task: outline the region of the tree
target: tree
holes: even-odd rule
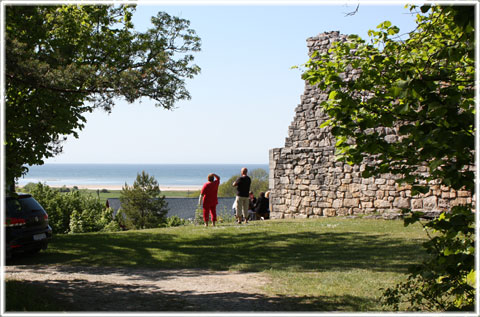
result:
[[[42,165],[45,159],[56,155],[62,151],[62,143],[68,134],[78,137],[77,132],[83,128],[86,122],[84,114],[98,108],[111,112],[116,98],[123,98],[131,103],[145,96],[155,101],[157,106],[172,110],[176,101],[191,98],[185,87],[185,80],[199,73],[199,67],[191,64],[193,57],[189,52],[200,51],[200,39],[190,27],[188,21],[160,12],[150,20],[154,26],[143,33],[135,31],[131,20],[135,7],[127,5],[115,6],[74,5],[54,6],[30,6],[5,5],[6,30],[5,34],[6,124],[4,145],[6,156],[6,181],[9,186],[13,185],[15,180],[27,172],[27,165]]]
[[[320,104],[331,119],[324,124],[323,128],[329,128],[337,140],[336,146],[338,157],[353,165],[366,162],[369,157],[374,157],[376,163],[368,164],[362,176],[367,177],[384,173],[391,173],[398,176],[398,183],[411,185],[413,195],[428,192],[433,184],[440,184],[455,189],[469,190],[473,197],[475,186],[474,166],[475,162],[474,140],[475,96],[475,23],[473,6],[433,6],[425,5],[417,13],[417,27],[404,41],[398,36],[399,28],[386,21],[380,24],[375,31],[368,31],[373,40],[370,45],[357,36],[351,36],[348,42],[338,43],[326,54],[313,55],[303,76],[309,83],[329,92],[328,100]],[[399,285],[398,289],[406,292],[390,292],[390,299],[398,302],[403,295],[413,308],[452,310],[473,309],[474,297],[474,287],[471,283],[474,273],[474,236],[472,232],[474,217],[470,216],[472,206],[459,206],[451,210],[449,214],[424,225],[426,229],[438,232],[439,236],[431,238],[426,245],[431,257],[419,266],[412,268],[409,280],[414,282],[406,287]],[[405,210],[406,225],[418,221],[420,214]],[[394,129],[399,133],[398,139],[385,138],[385,128]],[[358,75],[351,81],[345,74],[353,69],[359,70]],[[455,267],[462,270],[454,273],[450,270]],[[419,9],[415,6],[410,6],[411,12]]]
[[[257,169],[253,170],[249,173],[252,181],[251,186],[251,190],[254,194],[258,195],[260,192],[264,192],[268,191],[268,174],[262,167]],[[225,182],[220,185],[218,191],[218,197],[235,197],[237,192],[235,187],[232,186],[233,182],[241,175],[234,175],[229,179]]]
[[[124,212],[126,217],[127,226],[132,229],[137,229],[154,228],[165,222],[165,217],[168,211],[167,204],[165,200],[165,196],[160,196],[161,192],[158,183],[155,178],[150,176],[143,170],[142,173],[138,174],[132,186],[125,185],[122,189],[120,199],[122,206],[122,212]]]

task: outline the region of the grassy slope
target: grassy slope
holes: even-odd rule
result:
[[[426,238],[420,226],[404,227],[402,221],[327,218],[315,220],[276,220],[251,222],[247,225],[238,226],[231,224],[220,225],[216,228],[197,226],[192,226],[113,233],[94,233],[55,236],[48,250],[33,257],[25,257],[13,260],[11,264],[58,264],[164,268],[202,268],[216,270],[262,271],[270,275],[274,282],[265,289],[272,295],[283,297],[291,310],[324,311],[376,311],[382,309],[378,301],[382,288],[391,287],[402,278],[407,271],[408,264],[419,262],[423,254],[420,243]]]

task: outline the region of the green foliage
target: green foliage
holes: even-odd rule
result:
[[[362,176],[366,177],[381,173],[393,173],[400,177],[399,182],[414,184],[413,193],[425,191],[424,181],[439,180],[442,184],[456,189],[465,188],[471,192],[474,188],[474,173],[467,168],[474,162],[475,64],[474,57],[474,30],[473,7],[465,6],[429,7],[430,15],[418,14],[416,30],[405,40],[399,40],[399,30],[388,21],[378,25],[378,31],[369,31],[373,44],[368,44],[357,36],[351,36],[348,42],[336,44],[327,54],[314,56],[306,65],[309,69],[304,73],[303,78],[329,92],[329,99],[321,104],[331,118],[327,125],[332,127],[332,133],[337,139],[338,156],[348,162],[358,164],[368,155],[374,155],[379,164],[367,166]],[[401,136],[396,140],[385,140],[385,128],[395,129]],[[343,74],[352,68],[360,71],[356,80],[347,80]],[[424,165],[428,170],[428,175],[417,172],[418,166]]]
[[[191,98],[185,87],[185,80],[199,73],[199,67],[193,64],[193,57],[190,52],[200,51],[200,39],[190,27],[188,21],[160,12],[151,19],[152,27],[142,33],[134,30],[131,18],[136,7],[127,5],[112,6],[106,5],[66,5],[60,6],[10,5],[5,7],[5,101],[6,105],[5,122],[6,182],[10,185],[28,170],[27,165],[42,165],[45,159],[56,155],[62,151],[62,143],[68,134],[78,138],[78,133],[85,125],[85,113],[91,112],[96,108],[102,108],[109,112],[118,98],[123,98],[131,103],[144,97],[154,100],[159,108],[172,109],[176,101]]]
[[[50,226],[55,234],[62,233],[74,233],[91,232],[103,230],[108,224],[109,230],[113,230],[115,227],[119,229],[118,224],[112,219],[112,210],[105,207],[98,199],[91,195],[84,195],[79,191],[76,190],[68,192],[64,192],[53,189],[46,185],[40,183],[36,184],[31,183],[24,187],[23,190],[30,193],[42,206],[48,214]]]
[[[131,229],[137,229],[154,228],[159,226],[165,222],[165,217],[168,211],[168,207],[164,196],[160,196],[161,191],[160,191],[158,183],[153,176],[149,176],[144,170],[142,173],[138,174],[132,186],[125,185],[122,189],[120,198],[122,205],[122,210],[125,214],[126,218],[126,226]]]
[[[179,217],[174,215],[174,216],[167,217],[165,224],[166,227],[173,227],[185,225],[187,222],[187,221]]]
[[[218,197],[235,197],[236,195],[236,188],[232,185],[237,178],[241,176],[239,175],[234,175],[226,181],[221,183],[219,186],[218,191]]]
[[[264,192],[268,191],[268,179],[269,177],[267,171],[261,168],[257,168],[259,169],[252,170],[249,174],[252,181],[251,186],[251,190],[254,194],[254,195],[258,196],[260,192]],[[237,190],[236,192],[236,187],[232,186],[235,180],[241,176],[239,175],[234,175],[225,182],[221,183],[218,190],[218,197],[232,197],[236,196]]]
[[[337,156],[350,164],[359,164],[374,156],[376,163],[367,164],[362,176],[367,177],[384,173],[397,174],[398,182],[412,185],[412,195],[427,192],[433,181],[457,190],[465,189],[474,194],[475,178],[472,168],[475,162],[474,129],[475,107],[475,23],[473,6],[422,6],[417,15],[417,27],[404,41],[398,36],[400,30],[387,21],[378,25],[377,30],[368,31],[373,40],[368,44],[357,36],[350,36],[349,41],[336,44],[326,55],[314,54],[306,65],[308,69],[303,76],[309,83],[329,92],[328,100],[321,104],[331,119],[321,127],[329,127],[336,140]],[[475,274],[473,257],[474,251],[473,218],[470,206],[459,206],[444,214],[439,219],[426,224],[424,228],[433,230],[435,234],[425,246],[430,258],[421,265],[412,268],[407,282],[398,284],[397,288],[386,290],[386,303],[397,309],[400,302],[405,299],[410,305],[410,309],[445,310],[472,310],[475,291],[471,280]],[[421,214],[404,211],[410,215],[405,219],[405,224],[418,222]],[[354,80],[348,80],[345,73],[353,69],[360,71]],[[385,138],[388,129],[398,132],[399,137],[395,139]],[[410,6],[411,11],[417,10],[417,6]],[[419,171],[419,167],[424,167],[426,172]]]
[[[232,209],[229,209],[225,207],[221,208],[223,209],[217,209],[217,217],[218,223],[234,223],[236,220],[235,216],[232,211]]]
[[[390,288],[384,291],[383,302],[397,311],[401,303],[408,303],[411,310],[434,311],[453,311],[457,310],[468,311],[473,311],[475,306],[475,231],[475,218],[470,208],[463,206],[452,207],[451,213],[442,213],[438,219],[423,224],[424,230],[433,232],[429,240],[423,244],[429,256],[423,263],[413,266],[409,269],[410,274],[407,281],[399,284],[394,288]],[[408,225],[419,220],[414,220],[404,223]]]
[[[206,223],[204,222],[203,217],[203,210],[201,206],[199,205],[195,211],[195,216],[193,222],[196,225],[202,224],[202,225]]]

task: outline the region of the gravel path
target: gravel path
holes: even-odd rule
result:
[[[222,311],[227,312],[234,311],[238,312],[261,311],[279,311],[280,303],[278,298],[267,296],[261,287],[270,282],[266,274],[222,271],[222,272],[194,269],[166,270],[92,267],[64,266],[45,266],[17,265],[4,267],[5,273],[5,279],[23,280],[27,283],[42,285],[53,290],[54,294],[70,304],[73,311],[139,311]]]

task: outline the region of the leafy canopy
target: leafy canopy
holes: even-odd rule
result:
[[[331,126],[332,132],[337,139],[338,155],[350,163],[360,164],[366,156],[374,155],[380,163],[367,166],[363,176],[367,177],[378,173],[392,173],[401,176],[399,181],[414,185],[413,193],[429,191],[424,182],[435,180],[455,189],[465,188],[472,192],[474,188],[474,174],[468,167],[474,164],[474,132],[475,98],[474,81],[475,71],[474,10],[472,6],[426,7],[420,9],[431,14],[417,14],[417,29],[405,40],[399,40],[399,28],[386,21],[379,25],[376,31],[369,31],[373,43],[368,43],[353,34],[346,43],[338,43],[326,54],[316,55],[306,64],[308,68],[302,77],[310,83],[330,92],[327,100],[321,104],[331,118],[324,126]],[[400,136],[397,140],[385,139],[384,128],[395,129]],[[359,69],[358,77],[351,81],[343,74],[352,69]],[[428,174],[417,173],[419,165],[428,168]]]
[[[185,87],[185,80],[199,73],[199,67],[193,64],[193,57],[190,53],[200,50],[200,39],[189,26],[189,21],[160,12],[151,19],[152,27],[143,33],[135,30],[131,20],[135,7],[124,5],[117,6],[91,5],[34,6],[8,5],[6,11],[5,54],[6,58],[5,71],[6,128],[4,141],[6,157],[6,181],[10,185],[27,171],[27,165],[42,165],[45,159],[54,156],[62,151],[62,143],[68,134],[78,137],[78,131],[82,129],[86,122],[84,114],[98,107],[110,112],[117,98],[123,98],[131,103],[147,96],[156,102],[156,106],[171,110],[178,100],[191,98]]]
[[[475,29],[474,6],[426,6],[421,7],[417,15],[417,27],[404,41],[399,38],[399,28],[386,21],[370,32],[372,42],[368,43],[356,36],[350,36],[349,41],[337,44],[326,54],[315,54],[306,65],[308,69],[303,76],[310,84],[318,86],[329,93],[328,100],[320,105],[331,118],[322,127],[329,127],[337,140],[336,145],[339,157],[351,164],[359,164],[373,156],[377,160],[367,166],[362,176],[367,177],[384,173],[392,173],[399,177],[398,182],[412,185],[412,195],[428,192],[430,185],[436,182],[454,189],[467,189],[473,196],[475,187],[474,167],[475,161],[474,141],[475,135]],[[428,256],[422,264],[411,267],[407,281],[385,291],[384,300],[386,305],[398,310],[401,302],[408,304],[409,310],[473,310],[475,305],[475,276],[474,259],[475,251],[474,218],[471,205],[456,207],[424,225],[427,233],[433,232],[425,246]],[[419,221],[421,213],[405,210],[405,226]],[[386,128],[398,132],[399,138],[386,138]],[[358,70],[358,74],[351,80],[345,74],[352,70]],[[410,6],[411,11],[417,10],[417,6]]]

